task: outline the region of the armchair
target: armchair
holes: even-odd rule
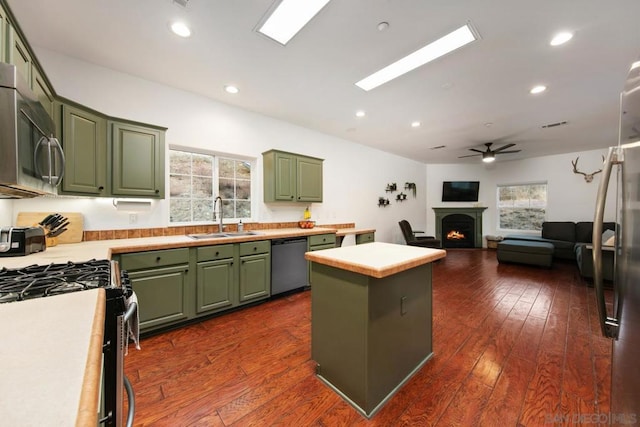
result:
[[[416,232],[413,231],[411,226],[408,221],[402,219],[399,223],[401,230],[407,245],[413,246],[417,246],[431,248],[441,248],[441,241],[433,236],[416,236]]]

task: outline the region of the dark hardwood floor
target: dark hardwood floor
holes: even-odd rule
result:
[[[600,336],[593,290],[580,277],[574,263],[557,263],[550,269],[497,263],[494,250],[449,250],[446,259],[435,264],[433,290],[434,356],[371,420],[367,420],[314,376],[314,363],[310,358],[310,291],[303,292],[142,340],[142,351],[131,350],[126,358],[126,372],[134,387],[137,401],[136,426],[403,426],[514,426],[577,425],[609,412],[611,342]]]

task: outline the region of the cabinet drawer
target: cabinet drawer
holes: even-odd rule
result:
[[[240,256],[256,254],[263,253],[269,253],[270,251],[271,243],[268,239],[264,241],[248,242],[244,243],[240,243]]]
[[[324,245],[332,243],[335,245],[336,239],[336,235],[332,233],[332,234],[315,235],[309,236],[309,246],[311,247],[317,245]]]
[[[233,257],[233,244],[228,244],[226,245],[221,245],[202,247],[197,248],[197,262],[205,261],[222,259],[229,258]]]
[[[364,234],[356,235],[356,244],[360,244],[374,242],[374,233],[366,233]]]
[[[139,253],[125,254],[121,255],[120,262],[120,268],[124,270],[131,270],[129,271],[151,268],[181,264],[185,264],[189,262],[189,248],[181,248],[179,249],[162,250]]]

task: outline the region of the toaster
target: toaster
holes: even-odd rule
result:
[[[19,227],[11,226],[0,228],[0,256],[22,256],[38,252],[44,251],[46,248],[45,231],[40,227]]]

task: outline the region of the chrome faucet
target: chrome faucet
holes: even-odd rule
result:
[[[216,212],[215,214],[216,207],[218,200],[220,201],[219,208],[219,232],[223,232],[224,227],[223,224],[223,202],[222,198],[219,196],[215,198],[214,203],[214,207],[213,212],[214,218],[212,219],[216,220]]]

